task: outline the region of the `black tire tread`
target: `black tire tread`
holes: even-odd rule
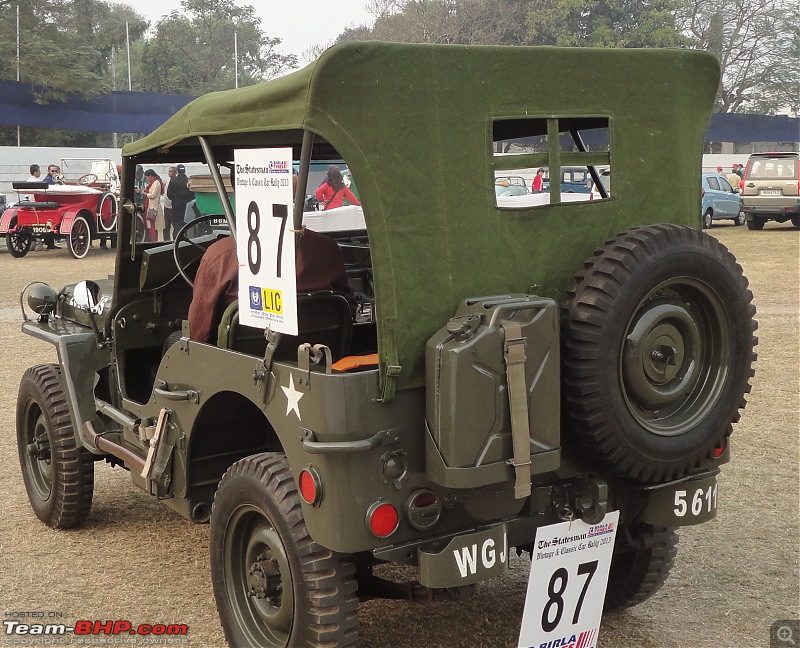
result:
[[[28,388],[40,394],[43,402],[39,403],[48,421],[51,433],[51,459],[54,468],[51,500],[46,507],[34,507],[35,514],[48,526],[59,529],[73,528],[81,525],[89,515],[93,496],[94,478],[94,456],[77,443],[62,382],[61,367],[56,364],[44,364],[29,368],[21,379],[20,392],[23,399]],[[24,402],[18,402],[17,414],[18,440],[22,433],[18,426],[24,425],[23,416]],[[19,450],[23,474],[25,470],[24,456],[25,448],[20,446]],[[23,475],[25,479],[29,497],[36,497],[27,482],[27,476]]]
[[[668,224],[661,224],[632,229],[611,238],[588,259],[576,274],[574,283],[567,293],[567,301],[562,312],[562,397],[565,428],[573,430],[583,445],[619,474],[640,481],[648,482],[676,478],[686,473],[710,455],[711,451],[732,433],[732,424],[740,419],[740,410],[746,406],[745,394],[751,392],[750,380],[754,374],[753,364],[757,356],[754,349],[758,339],[754,334],[757,327],[753,297],[741,267],[726,247],[709,235],[691,228]],[[671,469],[654,467],[631,458],[618,442],[613,423],[605,409],[603,387],[608,378],[608,367],[601,366],[599,359],[604,350],[602,337],[606,320],[623,288],[625,276],[648,263],[651,256],[681,245],[690,245],[702,247],[727,266],[735,277],[737,288],[745,301],[750,324],[745,375],[736,377],[741,395],[725,426],[718,432],[716,441],[703,456],[698,457],[688,465]]]
[[[312,648],[356,645],[358,637],[358,597],[354,563],[347,558],[317,544],[310,536],[305,524],[300,501],[294,480],[284,454],[271,452],[249,456],[233,464],[225,474],[220,482],[212,511],[212,519],[217,506],[217,497],[229,482],[240,476],[256,478],[274,496],[274,500],[289,527],[292,542],[296,548],[302,571],[300,578],[308,590],[303,611],[312,619],[304,630],[308,633],[297,643],[290,639],[290,646],[300,645]],[[235,645],[224,623],[223,628],[230,645]]]
[[[644,524],[637,528],[634,532],[636,539],[645,543],[645,547],[615,554],[612,559],[604,607],[606,611],[618,610],[640,604],[656,593],[665,583],[673,566],[677,554],[678,536],[675,527],[656,527]]]

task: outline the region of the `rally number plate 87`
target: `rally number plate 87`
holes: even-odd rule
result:
[[[653,490],[639,520],[661,526],[681,526],[699,524],[707,521],[715,517],[717,512],[718,490],[716,475],[711,475],[701,479],[681,481]]]

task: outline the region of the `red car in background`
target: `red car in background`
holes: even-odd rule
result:
[[[92,186],[98,178],[90,173],[80,178],[78,184],[47,184],[43,182],[13,182],[12,186],[19,194],[20,201],[6,209],[0,218],[0,233],[5,235],[8,252],[14,257],[23,257],[30,251],[35,241],[43,241],[52,236],[55,241],[65,240],[70,254],[77,259],[85,258],[92,240],[107,237],[115,243],[118,201],[115,195],[109,191]]]

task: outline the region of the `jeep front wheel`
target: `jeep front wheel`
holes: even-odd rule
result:
[[[229,468],[220,483],[215,498],[211,520],[211,565],[213,589],[223,629],[229,645],[261,647],[318,646],[348,646],[356,643],[358,626],[356,585],[354,564],[342,556],[316,544],[307,532],[294,480],[284,455],[275,453],[263,453],[240,460]]]
[[[584,445],[618,474],[641,482],[659,482],[680,477],[724,446],[744,405],[755,358],[755,311],[747,281],[731,253],[714,238],[691,228],[673,225],[655,225],[631,230],[614,238],[585,263],[571,292],[564,324],[563,395],[566,430],[573,430]]]
[[[618,550],[622,538],[618,538],[618,545],[612,558],[604,607],[608,611],[630,607],[643,602],[657,592],[667,579],[677,554],[678,537],[675,527],[656,527],[646,524],[642,524],[631,530],[629,541],[633,544]],[[623,532],[624,527],[618,531]]]
[[[24,372],[19,389],[16,411],[17,444],[23,479],[30,503],[36,516],[49,527],[65,529],[82,525],[89,513],[93,494],[94,464],[93,455],[77,444],[63,387],[60,366],[47,364],[33,367]]]

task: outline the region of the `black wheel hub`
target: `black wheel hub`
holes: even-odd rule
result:
[[[258,560],[251,565],[248,572],[248,595],[257,599],[268,599],[270,604],[276,607],[280,607],[282,588],[282,579],[277,558],[262,554],[258,556]]]

